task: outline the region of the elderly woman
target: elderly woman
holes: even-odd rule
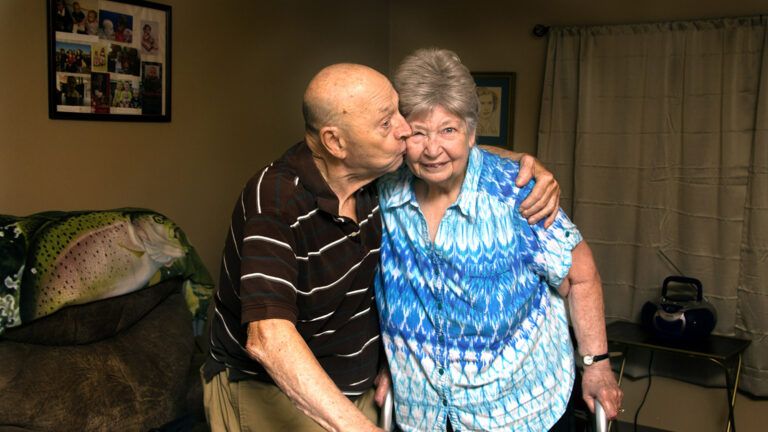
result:
[[[514,184],[518,164],[475,147],[475,130],[478,118],[478,100],[471,74],[454,53],[446,50],[417,50],[403,61],[395,76],[401,110],[413,129],[405,155],[407,167],[380,180],[380,206],[384,223],[381,253],[381,266],[375,284],[384,344],[393,380],[396,421],[404,431],[476,430],[480,431],[547,430],[556,425],[565,412],[574,380],[574,359],[566,311],[567,300],[580,354],[584,356],[583,396],[591,410],[599,398],[609,417],[615,417],[622,398],[608,361],[601,284],[590,251],[576,228],[561,210],[551,228],[526,223],[516,208],[531,190],[531,184],[521,189]]]

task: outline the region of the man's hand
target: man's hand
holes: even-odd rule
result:
[[[615,419],[618,415],[621,408],[623,396],[623,391],[619,388],[612,370],[608,359],[598,363],[584,367],[582,382],[582,389],[583,397],[591,412],[595,411],[594,399],[598,399],[602,405],[608,419]]]
[[[482,149],[508,159],[520,162],[520,170],[516,179],[517,187],[523,187],[533,178],[536,182],[534,188],[526,199],[521,203],[520,210],[522,214],[527,220],[529,224],[534,224],[542,219],[546,218],[544,226],[548,228],[555,220],[559,209],[560,187],[553,174],[544,167],[539,160],[528,154],[515,152],[495,146],[479,145]]]
[[[281,319],[267,319],[249,323],[246,350],[250,356],[264,366],[270,376],[296,407],[328,431],[384,432],[377,427],[341,392],[320,365],[292,322]]]
[[[533,177],[536,183],[533,189],[527,198],[521,203],[520,210],[523,216],[527,219],[528,223],[533,224],[546,217],[544,226],[549,227],[555,220],[559,209],[560,187],[558,183],[551,172],[546,169],[537,159],[530,155],[524,154],[520,159],[520,170],[516,180],[516,185],[523,188]]]

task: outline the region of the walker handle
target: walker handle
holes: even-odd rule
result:
[[[388,390],[384,403],[381,409],[380,425],[379,426],[383,429],[388,432],[394,431],[393,416],[393,394],[391,386]]]
[[[595,397],[594,402],[595,406],[595,410],[594,414],[595,420],[594,428],[595,432],[608,432],[608,423],[606,415],[602,405]]]

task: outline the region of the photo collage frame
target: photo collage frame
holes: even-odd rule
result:
[[[137,0],[104,1],[98,0],[48,0],[49,117],[56,119],[107,120],[126,121],[170,121],[171,105],[171,6]]]

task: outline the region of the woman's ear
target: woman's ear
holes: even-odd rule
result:
[[[320,140],[323,146],[328,153],[338,159],[344,159],[346,155],[345,142],[343,138],[341,137],[339,128],[334,126],[327,126],[321,128],[319,132]]]
[[[476,142],[476,129],[471,131],[469,143],[469,148],[471,148],[475,146]]]

